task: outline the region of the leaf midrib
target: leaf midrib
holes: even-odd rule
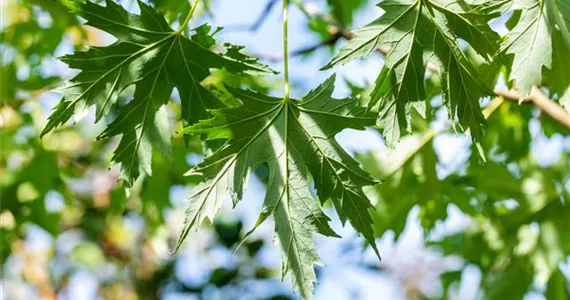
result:
[[[260,118],[263,116],[267,115],[276,110],[279,109],[266,125],[265,125],[235,154],[233,156],[230,161],[226,162],[223,168],[213,180],[214,181],[208,185],[210,186],[206,189],[199,192],[201,193],[207,190],[206,195],[202,197],[204,199],[197,211],[201,211],[206,203],[209,196],[212,191],[219,181],[226,173],[231,165],[235,163],[240,154],[270,127],[274,123],[275,119],[279,116],[284,105],[277,105],[266,113],[260,114]],[[183,231],[180,236],[179,241],[183,240],[188,234],[190,230],[198,218],[197,213],[188,224]],[[175,247],[175,251],[180,247],[181,243],[180,241]],[[210,166],[213,163],[209,163]]]
[[[297,262],[298,266],[297,270],[293,271],[302,279],[308,279],[304,272],[303,264],[301,258],[301,253],[299,249],[297,234],[292,221],[296,220],[293,216],[291,209],[290,185],[289,180],[290,173],[289,166],[289,144],[288,140],[289,128],[288,130],[289,122],[289,105],[290,101],[286,101],[281,107],[285,109],[284,131],[285,159],[285,192],[287,200],[287,207],[286,205],[287,216],[289,220],[288,224],[290,228],[291,232],[291,239],[288,246],[287,255],[289,257],[292,246],[295,250],[295,255],[294,257]],[[303,294],[307,293],[304,284],[300,284],[301,288],[301,293]],[[303,295],[304,298],[308,295]]]
[[[332,164],[329,160],[329,158],[320,147],[316,140],[314,140],[312,136],[304,127],[301,123],[299,119],[293,114],[294,118],[295,118],[299,125],[305,133],[307,137],[309,137],[314,144],[317,149],[321,154],[326,161],[330,168],[334,170],[334,166]],[[344,185],[342,180],[337,173],[338,172],[333,172],[337,178],[337,182],[340,182],[342,187],[343,193],[346,191],[358,197],[359,195],[350,189],[347,189]],[[358,218],[361,222],[365,224],[364,217],[360,214],[360,210],[357,207],[352,198],[349,195],[349,201],[354,209],[358,213]],[[347,167],[343,164],[339,162],[341,165],[351,172],[362,178],[364,178],[361,175],[356,173]],[[373,231],[371,231],[369,227],[365,226],[366,233],[373,235]]]
[[[142,141],[147,124],[148,112],[150,105],[153,101],[152,100],[153,93],[161,73],[164,67],[166,60],[169,56],[174,44],[174,41],[170,46],[166,54],[163,59],[161,64],[157,71],[157,74],[154,81],[152,86],[146,99],[147,102],[144,113],[141,127],[141,131],[136,143],[133,155],[132,154],[130,165],[130,169],[132,169],[135,161],[135,157],[138,157],[138,149]]]

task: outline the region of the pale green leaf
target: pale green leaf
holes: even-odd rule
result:
[[[374,123],[374,118],[368,117],[355,99],[333,100],[334,76],[300,100],[286,100],[248,91],[230,89],[234,96],[244,102],[241,107],[212,111],[214,117],[187,128],[186,132],[194,134],[205,134],[210,139],[228,139],[222,147],[189,172],[190,175],[201,175],[205,180],[192,190],[184,228],[176,248],[178,248],[189,232],[194,230],[206,219],[212,220],[227,195],[231,194],[235,205],[241,199],[247,178],[262,164],[267,164],[269,168],[268,186],[263,208],[258,225],[271,215],[275,217],[276,231],[283,253],[283,273],[291,274],[295,285],[303,298],[311,298],[315,276],[312,265],[319,262],[311,237],[314,232],[330,236],[336,235],[328,225],[328,218],[320,209],[317,201],[312,197],[308,182],[310,174],[314,180],[316,191],[321,203],[330,198],[343,223],[347,220],[373,247],[377,254],[372,227],[372,220],[368,211],[371,205],[362,190],[363,186],[371,185],[376,182],[359,167],[358,163],[340,147],[333,137],[344,128],[362,129]]]
[[[459,39],[466,41],[483,57],[488,58],[497,50],[497,35],[491,31],[486,23],[488,18],[463,1],[453,0],[433,0],[429,1],[409,0],[388,0],[378,4],[385,12],[380,18],[355,32],[356,37],[347,43],[325,68],[343,64],[357,58],[364,58],[384,44],[392,47],[385,57],[385,66],[378,78],[370,102],[371,107],[378,105],[379,113],[378,122],[388,143],[392,145],[398,142],[403,133],[411,131],[410,118],[411,110],[415,109],[422,114],[426,95],[424,83],[426,65],[430,62],[437,66],[441,76],[443,98],[451,119],[457,118],[459,125],[465,130],[469,129],[475,142],[480,140],[484,120],[479,107],[480,98],[490,93],[480,78],[475,69],[460,47]]]
[[[553,43],[554,35],[559,33],[565,42],[567,47],[570,47],[570,4],[564,0],[514,0],[511,9],[521,11],[521,16],[516,25],[508,34],[501,48],[505,53],[514,55],[510,78],[514,80],[520,96],[520,100],[529,95],[534,85],[540,86],[542,82],[542,75],[543,67],[550,68],[554,67],[553,62],[553,53],[565,53],[559,49],[553,49]]]

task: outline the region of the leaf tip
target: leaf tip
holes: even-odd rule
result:
[[[330,62],[320,68],[319,71],[325,71],[330,69],[334,66],[330,63],[332,62]]]

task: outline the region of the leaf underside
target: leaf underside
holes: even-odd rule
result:
[[[169,158],[171,137],[168,115],[165,108],[175,87],[179,91],[182,108],[182,117],[187,125],[208,117],[207,109],[221,106],[220,102],[206,91],[199,83],[209,75],[210,68],[224,68],[232,72],[270,72],[268,68],[239,52],[239,47],[229,46],[226,55],[215,54],[208,49],[215,43],[209,26],[205,25],[194,30],[194,35],[188,38],[170,28],[164,17],[142,2],[138,2],[141,11],[140,15],[133,15],[111,0],[107,0],[105,7],[90,2],[64,1],[66,5],[76,14],[87,20],[86,24],[112,34],[118,40],[106,47],[92,47],[87,51],[64,56],[60,59],[72,68],[82,71],[60,90],[63,94],[63,99],[56,107],[43,131],[42,136],[66,122],[75,114],[82,115],[91,105],[96,107],[96,121],[109,114],[114,107],[119,109],[118,115],[97,138],[103,139],[118,135],[123,135],[113,157],[113,163],[121,164],[121,176],[128,186],[143,172],[150,175],[152,149],[156,148]],[[118,106],[118,100],[129,86],[136,87],[131,100],[123,106]]]
[[[490,94],[490,89],[479,79],[479,75],[464,53],[459,39],[466,42],[485,58],[489,58],[497,49],[498,36],[486,25],[488,18],[473,7],[462,1],[450,0],[387,0],[378,5],[386,12],[376,20],[355,32],[355,38],[347,43],[325,68],[344,64],[354,59],[366,57],[383,45],[391,45],[391,50],[385,56],[385,65],[377,80],[371,96],[370,107],[379,106],[378,125],[383,128],[383,133],[389,146],[397,143],[403,134],[411,132],[411,109],[415,109],[423,115],[425,110],[426,92],[423,81],[427,74],[426,67],[429,62],[437,67],[442,83],[442,96],[451,120],[456,120],[462,130],[469,130],[474,142],[478,144],[481,138],[484,121],[480,108],[479,99]]]
[[[235,205],[241,199],[247,178],[263,163],[269,167],[269,179],[262,212],[256,226],[272,215],[275,220],[275,230],[283,252],[283,275],[290,274],[296,288],[304,299],[312,298],[313,283],[317,280],[312,265],[320,262],[312,240],[312,233],[319,233],[328,236],[338,236],[328,225],[329,220],[312,196],[308,181],[309,173],[314,180],[316,192],[321,203],[330,199],[343,223],[347,220],[373,247],[377,254],[372,227],[372,221],[368,209],[372,207],[362,190],[363,186],[376,183],[334,139],[335,134],[346,128],[361,129],[374,123],[375,118],[366,116],[364,109],[359,107],[355,99],[333,100],[334,76],[300,100],[284,100],[249,91],[230,89],[231,93],[244,104],[240,107],[214,110],[213,117],[186,128],[186,133],[207,135],[208,139],[226,139],[225,144],[187,174],[203,176],[203,182],[192,190],[183,231],[176,247],[177,250],[190,231],[195,231],[204,219],[212,220],[227,195],[231,195]]]
[[[559,94],[559,99],[564,107],[569,100],[570,94],[567,90],[570,83],[566,74],[567,66],[563,62],[568,59],[560,56],[567,55],[570,45],[570,3],[564,0],[515,0],[508,6],[497,6],[494,13],[503,13],[509,10],[520,11],[521,15],[515,26],[508,34],[501,48],[506,53],[514,56],[510,78],[515,82],[521,101],[530,94],[533,86],[541,86],[543,67],[550,69],[549,80],[553,80],[552,91]]]
[[[94,105],[96,123],[104,118],[111,120],[97,139],[105,139],[122,136],[111,162],[121,165],[121,177],[128,187],[143,174],[151,175],[152,154],[156,149],[169,158],[171,149],[171,121],[166,107],[175,89],[179,93],[184,134],[201,136],[220,147],[186,174],[203,179],[191,192],[183,229],[175,249],[206,220],[212,221],[227,195],[231,196],[234,206],[241,200],[248,179],[261,165],[269,168],[268,183],[262,210],[256,224],[246,237],[269,217],[275,218],[275,232],[283,254],[282,277],[291,276],[296,289],[304,299],[311,299],[316,278],[314,265],[321,263],[312,238],[315,233],[338,238],[321,206],[329,199],[342,223],[349,222],[378,253],[369,209],[373,208],[362,189],[377,182],[335,141],[335,135],[344,129],[361,129],[375,124],[381,128],[388,145],[395,145],[402,136],[412,132],[411,114],[414,109],[425,117],[428,99],[435,94],[424,82],[432,71],[439,74],[443,102],[454,127],[469,132],[480,154],[484,157],[481,145],[484,121],[479,102],[482,98],[491,94],[490,78],[497,78],[499,70],[487,77],[479,66],[482,60],[490,63],[502,59],[505,54],[513,57],[510,75],[522,99],[529,94],[534,86],[541,84],[543,71],[547,72],[550,94],[570,111],[570,78],[567,74],[570,44],[570,5],[567,0],[499,0],[481,1],[447,0],[385,0],[378,5],[385,13],[357,32],[324,69],[366,57],[383,46],[390,46],[371,95],[368,108],[360,108],[357,99],[332,99],[335,77],[331,77],[300,100],[276,98],[259,93],[226,87],[242,106],[228,108],[201,85],[213,69],[224,69],[232,73],[266,74],[274,71],[241,52],[242,47],[225,44],[223,53],[213,52],[215,30],[206,25],[193,29],[189,36],[171,28],[166,19],[153,8],[139,1],[140,14],[132,14],[111,0],[102,6],[89,2],[61,0],[72,11],[86,20],[88,25],[113,35],[117,40],[110,45],[64,56],[60,60],[81,72],[60,89],[63,96],[42,132],[42,136],[76,116],[76,120]],[[352,12],[364,5],[363,1],[329,1],[335,19],[346,26],[352,22]],[[502,40],[489,28],[488,21],[508,11],[518,12],[511,21],[512,29]],[[438,189],[430,192],[433,199],[441,198]],[[424,159],[434,159],[436,154],[425,152]],[[434,167],[430,187],[438,177]],[[400,202],[402,208],[414,203]],[[370,116],[368,111],[377,111],[377,116]]]

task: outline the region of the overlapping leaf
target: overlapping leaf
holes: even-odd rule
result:
[[[305,299],[311,298],[315,276],[312,265],[319,262],[311,237],[314,232],[330,236],[336,235],[328,225],[329,219],[321,210],[316,200],[312,199],[308,181],[308,171],[314,180],[316,191],[321,202],[331,199],[342,221],[348,220],[376,250],[372,228],[372,220],[368,211],[371,206],[361,187],[373,184],[374,180],[365,172],[360,169],[357,162],[343,150],[334,139],[335,134],[346,128],[362,129],[374,122],[374,118],[366,117],[355,99],[336,100],[331,98],[334,87],[334,76],[304,97],[301,101],[280,99],[248,91],[230,89],[234,96],[244,102],[241,107],[213,111],[214,117],[189,127],[186,132],[196,134],[205,134],[210,139],[228,139],[222,147],[188,173],[203,176],[204,181],[191,192],[184,229],[179,240],[178,248],[189,232],[195,230],[204,219],[212,220],[227,195],[231,194],[235,205],[240,200],[246,181],[250,174],[262,164],[267,164],[269,168],[269,180],[263,209],[258,224],[271,215],[275,218],[276,234],[283,250],[283,272],[291,274],[295,285]]]
[[[67,121],[76,113],[80,114],[91,106],[96,106],[96,122],[108,113],[126,88],[135,85],[134,98],[120,109],[118,116],[98,138],[106,138],[122,133],[122,138],[113,158],[113,162],[121,164],[123,179],[130,185],[143,172],[151,175],[151,159],[152,147],[156,147],[168,156],[170,149],[170,133],[168,118],[165,107],[175,86],[179,91],[182,108],[182,117],[187,124],[192,124],[208,116],[206,109],[220,106],[219,102],[200,85],[201,81],[208,76],[210,68],[224,68],[233,72],[269,72],[267,68],[239,52],[239,47],[229,46],[226,55],[215,54],[207,48],[216,43],[207,25],[196,29],[194,35],[188,38],[170,28],[163,16],[144,3],[139,2],[140,16],[130,13],[112,1],[108,0],[105,7],[88,2],[69,1],[65,2],[73,12],[87,20],[87,24],[111,34],[117,38],[117,42],[105,47],[93,47],[87,51],[65,56],[61,59],[72,68],[82,71],[61,89],[64,96],[49,119],[42,136]]]
[[[404,131],[410,131],[410,112],[413,107],[423,114],[423,102],[426,96],[423,80],[426,75],[425,68],[429,61],[437,66],[441,76],[444,102],[448,108],[451,119],[457,118],[462,129],[469,129],[476,143],[480,138],[484,120],[479,107],[479,99],[487,94],[488,90],[478,78],[478,74],[463,52],[458,39],[466,41],[483,57],[490,57],[496,50],[497,35],[492,32],[486,24],[487,18],[462,0],[388,0],[378,4],[385,12],[381,17],[363,28],[356,31],[356,35],[325,68],[346,63],[353,59],[365,57],[383,45],[391,45],[391,50],[385,57],[385,66],[377,80],[371,100],[371,105],[379,105],[379,115],[378,122],[384,129],[384,135],[390,144],[397,142]]]
[[[514,59],[511,73],[511,77],[514,81],[519,92],[521,99],[529,95],[533,85],[541,85],[542,71],[543,67],[552,68],[553,51],[556,53],[562,53],[564,49],[553,49],[553,35],[554,31],[559,31],[567,46],[570,46],[570,3],[563,0],[516,0],[512,2],[511,9],[520,11],[521,15],[516,25],[509,33],[501,49],[508,54],[514,54]],[[496,7],[500,13],[505,10],[505,5]]]

